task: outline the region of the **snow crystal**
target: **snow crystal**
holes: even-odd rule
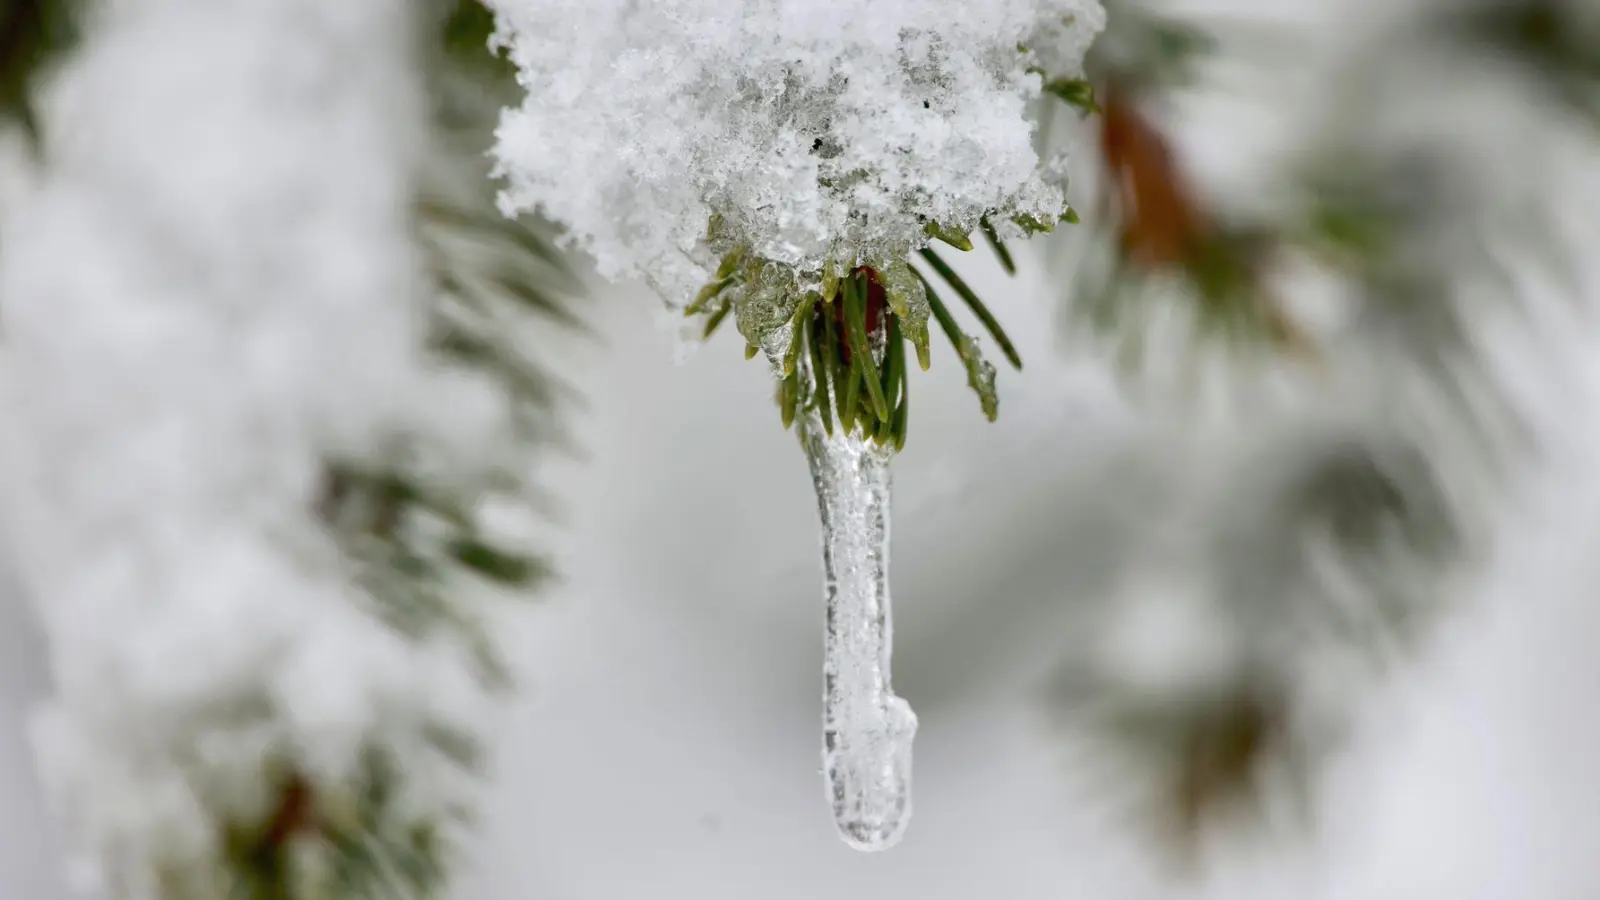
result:
[[[574,241],[593,253],[604,276],[649,278],[672,303],[685,303],[716,266],[706,252],[708,226],[715,221],[721,247],[748,246],[758,257],[811,275],[829,260],[886,262],[927,243],[927,223],[970,231],[986,213],[1005,225],[1013,215],[1053,221],[1064,211],[1062,193],[1036,157],[1028,103],[1041,93],[1041,69],[1052,77],[1077,75],[1088,43],[1104,24],[1099,0],[681,0],[489,0],[527,95],[522,107],[503,116],[497,149],[506,211],[538,209],[567,226]]]

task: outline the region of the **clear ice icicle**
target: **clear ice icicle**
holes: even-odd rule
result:
[[[891,679],[892,622],[888,576],[891,477],[889,465],[891,453],[856,434],[826,433],[814,411],[802,418],[800,436],[810,464],[821,520],[826,608],[824,684],[824,771],[837,828],[845,841],[859,851],[881,851],[898,843],[911,817],[911,751],[918,720],[908,704],[893,693]]]

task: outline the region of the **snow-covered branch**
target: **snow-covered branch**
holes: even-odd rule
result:
[[[528,431],[515,386],[531,379],[477,340],[510,327],[494,290],[453,273],[450,259],[472,250],[474,266],[507,255],[464,222],[460,197],[423,175],[430,128],[419,27],[438,23],[383,0],[167,0],[108,6],[66,74],[45,120],[52,151],[39,184],[6,216],[0,273],[5,322],[0,387],[4,392],[4,522],[10,551],[46,627],[56,690],[38,729],[42,772],[83,853],[83,873],[117,900],[258,897],[432,896],[475,797],[472,777],[499,677],[499,649],[482,622],[487,586],[523,586],[540,571],[536,561],[507,548],[524,490]]]

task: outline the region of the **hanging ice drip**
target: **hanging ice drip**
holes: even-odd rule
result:
[[[873,441],[856,422],[824,422],[833,399],[818,377],[838,383],[840,373],[867,368],[869,379],[878,377],[879,366],[849,367],[849,347],[868,349],[875,362],[882,364],[887,350],[900,357],[898,329],[885,326],[882,292],[869,277],[845,279],[844,295],[836,301],[842,322],[851,321],[851,303],[867,307],[853,320],[867,327],[830,341],[835,324],[826,305],[808,330],[818,337],[813,352],[798,354],[803,401],[798,431],[809,462],[820,515],[826,617],[824,676],[823,755],[828,794],[839,833],[850,846],[861,851],[881,851],[898,843],[911,817],[911,751],[918,720],[908,704],[893,693],[891,675],[892,634],[891,599],[888,579],[893,441]],[[829,367],[827,353],[839,353],[846,366]],[[853,403],[858,391],[845,385],[841,400]]]
[[[911,751],[918,720],[908,704],[893,693],[891,678],[892,624],[888,579],[890,496],[889,452],[853,435],[825,435],[819,421],[806,421],[803,432],[821,517],[826,613],[824,680],[824,767],[836,823],[844,840],[857,849],[871,851],[889,848],[901,838],[911,814]]]

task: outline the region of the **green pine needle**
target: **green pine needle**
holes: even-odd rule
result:
[[[853,363],[863,374],[862,380],[867,388],[872,407],[879,421],[887,421],[890,417],[890,411],[876,372],[866,374],[866,369],[872,366],[873,354],[866,334],[865,319],[865,305],[867,289],[865,273],[860,273],[846,280],[844,296],[846,329]]]
[[[703,339],[709,340],[713,335],[732,309],[732,305],[724,302],[713,311],[706,321],[703,332]]]
[[[984,219],[981,227],[984,235],[1004,270],[1009,275],[1015,276],[1017,272],[1016,264],[1009,250],[1003,242],[988,219]]]
[[[73,48],[79,39],[76,4],[82,0],[0,0],[0,120],[9,119],[19,125],[37,152],[42,135],[36,115],[33,95],[39,81],[50,66]]]
[[[703,311],[708,303],[717,298],[738,279],[734,275],[727,275],[705,286],[684,311],[686,317],[695,315]]]
[[[921,272],[916,274],[924,281],[932,313],[958,354],[967,370],[969,386],[979,395],[980,407],[989,421],[996,421],[998,414],[998,396],[996,391],[994,367],[984,360],[975,340],[961,329],[931,283]]]
[[[930,248],[919,252],[929,264],[958,294],[980,320],[1015,369],[1021,370],[1023,366],[1020,356],[994,316],[961,277]]]
[[[928,235],[964,252],[972,251],[973,247],[970,237],[964,233],[948,229],[944,226],[937,223],[929,222],[925,228]]]
[[[504,551],[476,538],[461,538],[452,542],[449,551],[454,559],[470,570],[491,581],[510,587],[526,587],[543,568],[531,557]]]
[[[814,326],[815,316],[808,316],[803,319],[803,339],[809,348],[811,372],[815,385],[815,393],[813,404],[821,419],[826,433],[831,437],[834,432],[833,424],[832,403],[829,386],[831,368],[824,356],[824,349],[816,339]]]
[[[1079,78],[1058,78],[1046,82],[1043,87],[1044,91],[1075,107],[1085,116],[1102,112],[1096,101],[1093,87],[1087,79]]]

